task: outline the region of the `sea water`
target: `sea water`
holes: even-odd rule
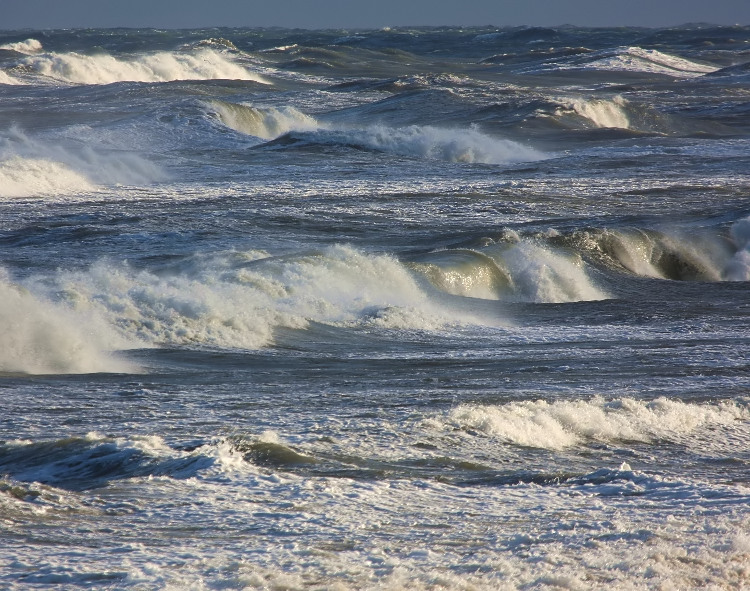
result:
[[[742,589],[750,580],[750,28],[695,26],[668,29],[456,28],[309,31],[272,29],[19,31],[0,34],[0,586],[9,589]]]

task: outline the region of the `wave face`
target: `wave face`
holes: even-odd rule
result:
[[[239,132],[266,140],[271,140],[293,131],[314,131],[320,128],[321,124],[312,117],[308,116],[293,107],[285,107],[281,108],[271,107],[266,108],[220,101],[214,101],[209,105],[215,112],[222,124]]]

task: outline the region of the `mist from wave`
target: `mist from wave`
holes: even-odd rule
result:
[[[70,135],[64,137],[52,135],[33,137],[15,127],[0,133],[0,198],[51,197],[57,198],[96,190],[103,186],[124,185],[143,185],[166,179],[167,175],[162,169],[138,152],[111,148],[88,141],[89,133],[85,127]]]

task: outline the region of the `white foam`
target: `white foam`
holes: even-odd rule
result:
[[[30,38],[24,41],[8,43],[0,45],[0,49],[16,51],[17,52],[31,55],[32,54],[40,53],[43,49],[42,43],[36,39]]]
[[[249,264],[234,264],[235,255],[217,255],[209,261],[200,256],[172,274],[133,271],[126,266],[103,261],[84,271],[62,273],[54,280],[66,298],[121,332],[124,339],[157,345],[165,343],[248,349],[260,348],[273,342],[275,330],[280,327],[305,329],[311,321],[343,326],[375,325],[386,328],[431,330],[453,323],[476,323],[476,317],[457,310],[449,310],[430,300],[406,267],[389,256],[365,254],[347,246],[334,246],[317,253],[257,260]]]
[[[446,419],[446,427],[476,430],[504,442],[531,447],[559,450],[592,440],[610,443],[621,441],[635,441],[648,442],[661,439],[678,440],[684,436],[712,426],[734,426],[738,420],[750,421],[750,408],[738,404],[724,403],[709,405],[694,404],[662,398],[649,402],[626,399],[607,401],[602,398],[588,400],[548,402],[544,401],[515,402],[497,406],[462,405],[450,411]]]
[[[213,101],[208,105],[215,110],[220,120],[224,125],[242,133],[268,140],[274,139],[291,131],[313,131],[323,127],[320,123],[311,117],[290,106],[278,107],[256,107],[245,104],[228,103],[223,101]]]
[[[13,85],[20,85],[25,83],[9,75],[5,71],[0,70],[0,84]]]
[[[125,81],[144,82],[164,82],[178,80],[238,79],[266,83],[261,77],[235,61],[231,55],[209,48],[201,48],[188,52],[160,52],[148,54],[138,54],[128,58],[119,58],[105,53],[90,55],[75,53],[50,53],[24,58],[23,64],[37,74],[65,83],[82,84],[106,84]]]
[[[66,373],[119,372],[134,371],[133,366],[109,354],[110,349],[123,347],[124,341],[109,327],[95,319],[71,311],[66,307],[39,298],[1,278],[0,283],[0,323],[3,328],[0,332],[0,372],[16,372],[34,374]]]

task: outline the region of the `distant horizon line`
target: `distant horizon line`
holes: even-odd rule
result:
[[[104,30],[158,30],[181,31],[218,29],[241,30],[259,30],[316,31],[380,31],[385,32],[393,30],[464,29],[496,29],[500,30],[523,29],[644,29],[655,30],[676,29],[731,28],[749,28],[750,24],[725,24],[698,21],[671,25],[658,26],[638,25],[577,25],[570,23],[566,23],[555,25],[497,25],[493,24],[457,25],[450,24],[436,25],[398,25],[374,27],[356,26],[308,27],[276,25],[248,26],[226,25],[170,26],[156,26],[152,25],[134,26],[109,25],[99,26],[63,26],[21,27],[7,28],[0,25],[0,31],[7,32],[43,31]]]

